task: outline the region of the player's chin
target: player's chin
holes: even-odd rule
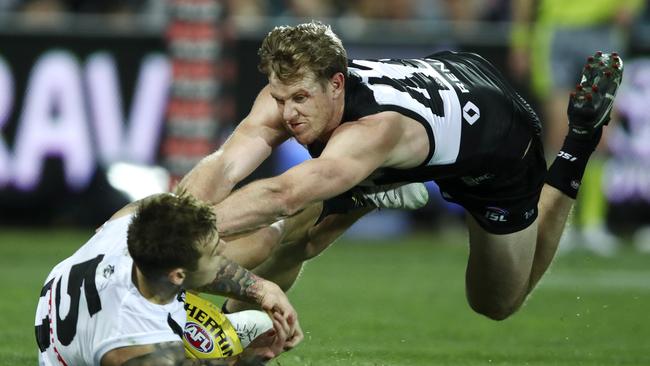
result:
[[[312,144],[316,139],[315,137],[309,135],[309,134],[304,133],[302,134],[295,134],[294,137],[297,142],[304,146]]]

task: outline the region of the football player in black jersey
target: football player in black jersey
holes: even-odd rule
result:
[[[261,71],[268,76],[269,84],[261,90],[249,113],[221,148],[203,160],[183,182],[197,196],[215,202],[220,235],[226,236],[261,228],[359,186],[436,180],[444,198],[465,207],[470,249],[466,275],[467,298],[473,310],[495,320],[505,319],[516,311],[550,265],[578,190],[586,162],[600,139],[603,124],[607,124],[615,93],[622,77],[623,65],[619,55],[598,53],[588,59],[577,88],[568,101],[569,131],[563,147],[548,171],[540,139],[541,125],[537,115],[488,62],[476,54],[444,52],[417,59],[348,60],[343,44],[327,25],[316,22],[276,28],[266,36],[259,51]],[[343,213],[324,204],[321,217],[304,237],[278,249],[256,272],[288,289],[295,280],[303,261],[316,255],[369,209]],[[278,176],[253,182],[230,194],[233,187],[266,159],[274,148],[291,137],[309,149],[313,157]],[[240,304],[229,301],[227,310],[237,310]]]

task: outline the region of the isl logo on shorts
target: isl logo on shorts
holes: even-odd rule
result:
[[[486,207],[485,218],[488,220],[495,222],[507,222],[508,220],[509,213],[507,210],[497,207]]]
[[[214,348],[214,344],[212,338],[208,332],[200,325],[193,322],[187,322],[185,328],[184,333],[184,337],[188,344],[198,351],[204,353],[210,353]]]

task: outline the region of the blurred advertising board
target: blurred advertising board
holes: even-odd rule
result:
[[[170,67],[162,36],[133,36],[97,34],[57,34],[21,32],[14,34],[0,32],[0,223],[92,222],[105,218],[126,200],[106,183],[105,168],[115,162],[122,161],[145,165],[154,163],[157,159],[164,122],[170,78]]]

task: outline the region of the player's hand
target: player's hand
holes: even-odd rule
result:
[[[299,323],[297,313],[282,290],[274,283],[266,281],[264,285],[264,291],[259,303],[262,309],[266,311],[274,322],[274,328],[280,335],[280,330],[286,335],[284,349],[288,350],[293,348],[301,342],[304,337],[302,330]],[[276,313],[280,315],[279,317],[274,316]]]
[[[263,365],[270,360],[278,356],[285,351],[285,348],[287,335],[284,331],[281,321],[282,317],[279,313],[274,313],[272,319],[274,326],[274,328],[259,336],[250,344],[246,348],[242,354],[236,366],[242,366]]]

